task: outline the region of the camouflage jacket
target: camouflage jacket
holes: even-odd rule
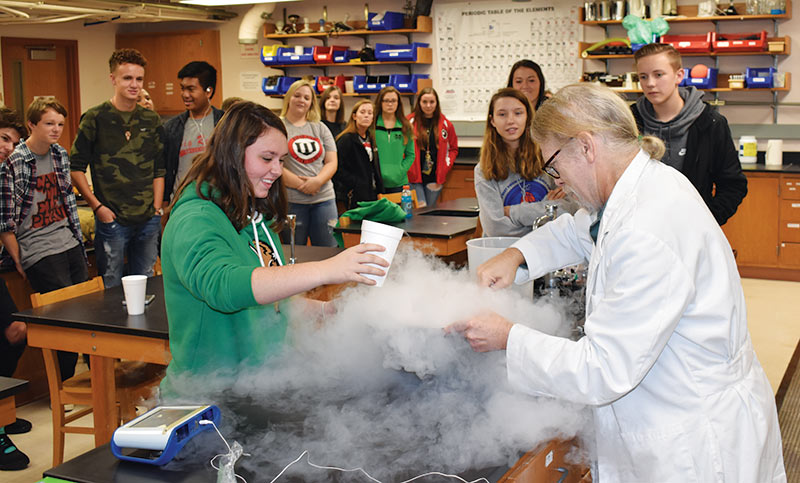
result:
[[[153,179],[165,176],[164,149],[164,130],[158,114],[137,105],[127,123],[122,116],[109,100],[90,109],[82,115],[78,133],[73,144],[70,156],[72,170],[85,172],[90,166],[94,193],[99,201],[115,213],[121,225],[136,225],[148,221],[155,213],[154,206]]]

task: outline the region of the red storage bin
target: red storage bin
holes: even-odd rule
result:
[[[315,63],[320,64],[328,64],[334,62],[334,53],[348,50],[347,46],[315,46],[313,52],[313,58]]]
[[[330,86],[335,86],[339,88],[344,94],[345,90],[345,80],[352,80],[352,77],[346,77],[343,75],[338,75],[334,77],[322,76],[317,77],[315,87],[320,95],[324,90]]]
[[[682,53],[708,53],[712,51],[712,43],[715,38],[715,32],[709,32],[705,34],[689,35],[665,35],[661,36],[661,43],[670,44],[677,50]]]
[[[752,33],[747,33],[725,34],[717,33],[713,45],[714,52],[758,52],[767,50],[767,35],[766,31]]]

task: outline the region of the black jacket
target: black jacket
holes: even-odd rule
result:
[[[741,169],[738,153],[733,141],[726,118],[706,103],[704,110],[689,128],[687,140],[687,149],[682,172],[696,188],[718,223],[722,225],[732,216],[747,193],[747,180]],[[635,103],[631,106],[639,131],[642,132],[643,121]]]
[[[377,194],[383,192],[383,185],[379,165],[377,150],[373,138],[372,142],[373,150],[373,162],[371,162],[359,138],[358,134],[350,132],[342,135],[337,141],[338,168],[333,180],[337,200],[343,203],[347,210],[357,207],[357,201],[373,201],[377,199]],[[376,186],[373,190],[373,180]]]
[[[185,126],[190,112],[188,110],[170,119],[163,125],[166,133],[164,145],[165,163],[166,168],[164,194],[163,199],[165,203],[169,203],[179,164],[180,153],[180,149],[183,138]],[[214,125],[215,127],[225,112],[212,106],[213,118]]]

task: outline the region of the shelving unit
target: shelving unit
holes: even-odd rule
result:
[[[349,31],[333,32],[329,31],[304,33],[286,34],[267,32],[268,27],[265,25],[264,37],[271,40],[276,40],[286,44],[288,40],[304,38],[309,38],[322,40],[322,45],[327,46],[338,38],[346,37],[353,37],[362,38],[366,45],[368,37],[378,35],[405,35],[410,45],[412,34],[432,34],[432,17],[420,16],[417,19],[417,27],[391,30],[371,30],[360,28]],[[380,61],[335,63],[319,64],[315,63],[295,64],[279,64],[266,67],[283,70],[296,67],[322,69],[325,76],[329,76],[329,69],[334,69],[348,67],[363,67],[366,75],[370,75],[369,66],[406,66],[410,75],[411,67],[415,65],[432,65],[433,55],[432,48],[418,47],[416,61]],[[344,97],[371,97],[375,93],[343,93]],[[432,79],[419,79],[418,84],[418,90],[432,85]],[[405,96],[413,96],[417,93],[400,93]],[[268,95],[272,98],[282,98],[282,95]],[[331,28],[330,23],[325,26]]]
[[[719,69],[720,58],[725,57],[756,56],[771,56],[773,67],[777,70],[779,58],[791,55],[791,38],[787,36],[780,36],[778,24],[780,20],[791,19],[792,13],[791,0],[786,0],[786,13],[778,15],[745,15],[697,17],[698,10],[697,5],[678,5],[678,16],[664,18],[670,23],[713,23],[715,32],[719,33],[720,22],[737,22],[761,20],[770,20],[773,24],[773,36],[766,41],[784,41],[784,50],[780,52],[763,51],[759,52],[722,52],[682,53],[681,57],[706,57],[714,60],[714,68]],[[777,124],[778,106],[778,92],[789,92],[791,85],[791,76],[789,72],[785,72],[785,81],[783,87],[748,89],[732,89],[728,87],[728,74],[719,73],[717,88],[704,90],[714,94],[714,103],[720,103],[719,94],[729,92],[772,92],[773,123]],[[605,38],[609,38],[609,27],[623,24],[621,20],[591,21],[585,21],[585,10],[580,8],[580,21],[581,25],[603,27]],[[581,58],[585,61],[592,60],[602,60],[605,64],[605,71],[608,72],[608,60],[633,59],[633,55],[590,55]],[[641,90],[622,89],[616,88],[616,92],[631,93],[641,93]],[[745,3],[738,3],[734,5],[738,12],[745,12]],[[579,46],[579,56],[591,43],[581,42]]]

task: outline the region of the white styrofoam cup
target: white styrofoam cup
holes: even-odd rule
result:
[[[404,233],[403,229],[380,223],[367,220],[363,220],[361,224],[361,234],[360,243],[373,243],[385,247],[385,251],[379,252],[367,252],[378,256],[389,262],[390,266],[398,245]],[[380,276],[369,274],[362,274],[366,277],[376,281],[378,287],[383,285],[386,275]],[[388,276],[389,267],[381,267],[377,265],[369,264],[385,271]]]
[[[127,310],[129,315],[138,315],[144,313],[146,288],[147,282],[147,276],[143,275],[128,275],[121,278],[125,297]]]

